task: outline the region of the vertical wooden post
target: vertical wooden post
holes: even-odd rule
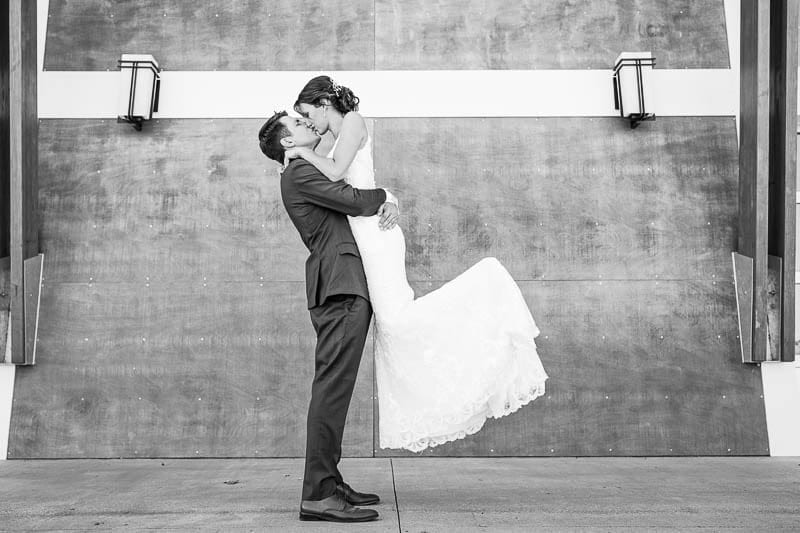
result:
[[[795,239],[796,212],[797,86],[798,60],[798,0],[772,0],[771,81],[772,85],[770,161],[770,204],[769,253],[781,258],[781,270],[780,274],[782,290],[778,297],[780,301],[780,361],[794,361],[795,298],[794,289],[796,246]]]
[[[9,123],[9,24],[9,10],[5,5],[0,11],[0,71],[0,259],[9,257],[10,235],[10,219],[9,204],[10,200]],[[2,348],[5,339],[0,339],[0,348]]]
[[[24,260],[38,253],[38,226],[35,221],[37,185],[38,148],[36,22],[37,2],[22,0],[8,0],[9,67],[10,209],[11,331],[12,363],[26,364],[25,333],[25,309]]]
[[[794,312],[795,226],[797,135],[798,0],[741,0],[741,30],[740,153],[738,245],[737,278],[748,286],[737,286],[738,299],[752,307],[746,312],[739,311],[743,342],[746,334],[751,335],[751,346],[742,346],[743,360],[749,362],[794,360]]]
[[[768,336],[767,329],[767,294],[769,158],[770,64],[770,3],[757,0],[741,0],[740,104],[739,201],[738,238],[738,252],[753,259],[753,285],[751,289],[753,310],[751,323],[752,341],[751,362],[766,361]]]

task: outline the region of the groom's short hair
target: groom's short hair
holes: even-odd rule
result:
[[[281,111],[273,114],[261,128],[259,132],[259,143],[261,151],[269,158],[283,165],[285,153],[285,149],[280,141],[285,137],[291,136],[291,132],[281,121],[282,118],[288,116],[286,111]]]

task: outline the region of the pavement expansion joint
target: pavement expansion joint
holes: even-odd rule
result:
[[[402,528],[398,500],[396,487],[395,480],[395,475],[394,470],[393,461],[390,457],[390,465],[392,476],[392,481],[394,497],[397,516],[398,522],[398,532],[402,533]]]

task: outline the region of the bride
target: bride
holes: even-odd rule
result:
[[[494,258],[485,258],[438,289],[418,298],[408,283],[405,268],[405,240],[399,225],[385,231],[379,227],[379,216],[366,217],[347,217],[362,258],[370,297],[376,320],[375,368],[379,403],[379,443],[381,448],[402,448],[417,452],[476,433],[489,417],[498,418],[512,413],[544,393],[547,376],[538,357],[534,340],[539,331],[517,285],[503,266]],[[371,139],[362,116],[357,112],[359,100],[349,88],[334,83],[328,76],[319,76],[306,83],[294,106],[294,110],[311,122],[320,135],[330,131],[337,140],[328,157],[319,155],[309,148],[287,149],[287,160],[300,157],[312,164],[331,180],[343,180],[359,189],[375,189]]]

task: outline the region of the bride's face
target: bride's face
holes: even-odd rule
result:
[[[327,114],[327,105],[314,106],[310,104],[303,103],[295,110],[302,116],[310,120],[312,123],[318,134],[323,135],[329,130],[329,124]]]

